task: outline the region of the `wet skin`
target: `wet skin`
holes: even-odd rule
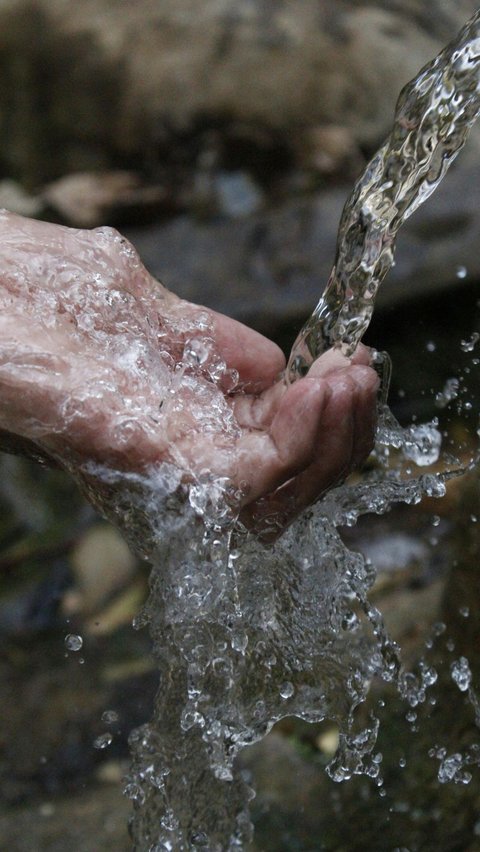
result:
[[[184,471],[188,481],[205,471],[228,478],[240,496],[244,521],[261,528],[273,517],[278,530],[365,459],[372,447],[378,383],[367,349],[360,347],[351,362],[334,350],[318,359],[307,376],[289,387],[279,378],[286,365],[283,354],[274,343],[233,319],[177,298],[148,274],[131,245],[112,229],[76,230],[27,219],[2,211],[0,221],[0,429],[32,444],[61,464],[80,466],[89,458],[118,469],[142,471],[162,461],[171,461]],[[175,380],[187,341],[203,337],[229,370],[215,387],[206,371],[196,370],[193,385]]]

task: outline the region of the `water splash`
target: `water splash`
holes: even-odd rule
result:
[[[126,791],[135,804],[132,833],[137,852],[207,848],[211,850],[244,849],[252,836],[247,804],[254,795],[234,760],[239,750],[264,736],[278,719],[291,714],[309,721],[333,718],[340,728],[339,748],[327,771],[337,781],[362,773],[381,786],[381,755],[374,754],[379,722],[374,716],[367,728],[355,731],[354,710],[365,698],[373,675],[395,684],[411,709],[425,701],[427,689],[435,683],[438,673],[423,662],[417,675],[403,671],[398,648],[386,632],[381,614],[367,598],[376,573],[369,561],[345,548],[335,527],[353,523],[365,512],[385,513],[394,502],[418,503],[424,495],[443,496],[447,479],[460,471],[454,467],[439,474],[406,475],[406,463],[428,467],[440,457],[440,436],[435,423],[401,429],[383,402],[375,453],[378,469],[357,485],[338,488],[302,517],[274,546],[262,548],[225,509],[224,482],[184,485],[167,465],[148,476],[118,482],[121,499],[99,501],[105,513],[124,518],[126,501],[136,509],[127,526],[132,542],[152,560],[151,597],[136,624],[150,626],[161,676],[153,721],[131,734],[133,763]],[[351,355],[371,317],[376,289],[393,262],[394,239],[401,224],[435,188],[463,144],[479,109],[480,12],[464,28],[455,42],[444,50],[400,96],[393,132],[355,187],[341,220],[336,262],[324,296],[294,346],[286,379],[303,376],[314,359],[332,345]],[[467,783],[467,776],[456,756],[442,760],[440,780]],[[95,470],[96,481],[111,478],[112,472]],[[190,346],[188,357],[197,363],[201,353]]]
[[[455,39],[402,90],[397,104],[392,132],[363,172],[346,204],[340,221],[335,262],[326,288],[316,308],[294,343],[287,370],[287,378],[290,382],[307,373],[313,361],[333,345],[349,356],[354,352],[371,319],[378,287],[393,264],[396,235],[401,225],[432,193],[463,146],[480,109],[480,10],[466,24]]]
[[[248,808],[253,792],[235,760],[239,750],[263,737],[280,717],[294,715],[311,722],[329,717],[339,725],[339,749],[328,770],[336,781],[363,773],[381,787],[381,756],[375,750],[379,721],[374,717],[358,731],[354,711],[365,699],[373,676],[398,686],[413,720],[437,674],[425,664],[417,673],[404,672],[398,647],[386,631],[381,614],[368,597],[376,572],[368,559],[345,548],[336,527],[354,524],[363,513],[385,513],[394,502],[417,503],[425,496],[443,497],[448,479],[460,471],[453,465],[436,474],[424,470],[441,454],[440,435],[434,423],[402,429],[387,410],[384,400],[374,457],[376,468],[357,483],[336,488],[294,524],[273,546],[265,547],[240,525],[228,480],[199,473],[185,483],[180,462],[155,465],[141,475],[89,462],[81,470],[73,459],[70,468],[91,501],[127,534],[133,548],[151,563],[150,597],[134,626],[150,628],[160,679],[152,720],[131,734],[132,765],[125,791],[134,804],[131,832],[136,852],[246,849],[252,834]],[[464,141],[478,107],[478,14],[463,31],[454,46],[446,49],[402,95],[393,136],[369,166],[342,218],[337,261],[327,292],[295,348],[288,377],[300,375],[326,346],[337,345],[350,354],[370,318],[376,289],[392,262],[394,236],[401,223],[434,188]],[[147,288],[135,258],[128,259],[129,293],[112,290],[109,263],[87,293],[74,291],[76,278],[67,270],[71,315],[87,324],[71,333],[95,335],[120,361],[127,377],[122,395],[110,377],[110,362],[98,360],[99,371],[86,393],[111,399],[118,439],[129,448],[142,437],[138,422],[155,431],[159,409],[186,415],[192,410],[206,434],[221,422],[225,435],[235,436],[236,425],[224,391],[239,379],[217,356],[208,326],[199,313],[190,325],[177,315],[173,337],[182,341],[177,359],[162,346],[167,334],[151,304],[160,297]],[[445,753],[441,778],[455,781],[463,770],[455,754],[449,764]],[[66,413],[73,424],[80,411],[71,406]],[[413,462],[423,471],[415,478],[409,471]],[[106,748],[112,735],[106,732],[98,745]],[[60,314],[57,304],[46,316]],[[134,316],[149,318],[139,326]],[[103,233],[107,249],[112,235]],[[476,760],[475,752],[460,760]]]
[[[385,513],[395,502],[418,503],[424,495],[443,496],[449,473],[405,476],[405,465],[411,463],[399,447],[384,462],[385,443],[377,445],[377,470],[355,486],[340,486],[293,524],[280,540],[266,548],[238,524],[226,502],[226,481],[184,483],[178,468],[166,463],[144,475],[120,473],[91,463],[83,471],[99,509],[127,531],[131,545],[152,562],[150,598],[136,620],[137,629],[149,625],[161,678],[152,720],[131,734],[132,765],[125,791],[135,806],[131,829],[136,850],[246,849],[252,833],[247,805],[254,794],[234,759],[240,750],[263,737],[278,719],[291,714],[310,722],[333,718],[340,729],[339,747],[327,771],[338,782],[362,773],[381,789],[381,758],[375,751],[379,721],[373,716],[368,726],[357,730],[354,709],[365,700],[373,676],[396,685],[411,708],[424,701],[427,689],[437,681],[435,669],[420,663],[418,676],[403,670],[399,650],[386,631],[381,613],[367,598],[376,575],[373,565],[360,554],[347,550],[335,527],[354,523],[363,513]]]

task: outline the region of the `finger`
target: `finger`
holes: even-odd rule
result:
[[[276,413],[268,431],[250,431],[240,439],[237,445],[237,468],[235,474],[237,482],[248,482],[248,490],[245,494],[244,501],[250,502],[271,491],[312,464],[315,454],[318,425],[322,418],[331,390],[329,383],[325,381],[305,378],[288,388],[281,399]]]
[[[369,366],[372,364],[373,356],[373,350],[369,347],[365,346],[364,344],[360,343],[354,353],[351,359],[351,363],[355,365],[360,365]]]
[[[363,365],[368,366],[372,360],[372,355],[370,350],[362,344],[359,344],[354,354],[350,357],[345,356],[339,349],[335,348],[328,350],[320,356],[317,360],[313,362],[308,375],[311,377],[316,376],[325,376],[334,371],[347,368],[352,365]]]
[[[240,394],[232,399],[232,403],[236,420],[242,427],[256,429],[266,429],[270,426],[281,399],[287,390],[287,386],[281,380],[276,383],[257,396],[246,394]],[[367,347],[360,345],[351,361],[338,350],[332,349],[323,354],[312,366],[307,378],[326,378],[341,371],[349,371],[354,366],[369,365],[371,361],[371,353]]]
[[[241,520],[266,539],[276,538],[284,528],[304,509],[339,481],[367,456],[373,444],[378,379],[374,371],[363,366],[358,366],[333,384],[332,391],[320,423],[317,436],[317,455],[311,465],[271,494],[261,498],[244,509]]]
[[[250,393],[259,393],[273,384],[285,367],[285,358],[279,347],[267,338],[237,321],[211,310],[213,325],[212,335],[215,341],[218,352],[226,363],[227,367],[238,371],[243,391]]]
[[[249,506],[249,512],[244,513],[244,518],[250,518],[249,526],[263,533],[273,530],[277,532],[283,528],[303,509],[344,475],[350,464],[353,448],[354,419],[351,402],[355,392],[352,378],[346,375],[330,385],[330,394],[317,427],[314,441],[315,449],[315,456],[309,465],[270,495],[266,495],[255,504]],[[329,385],[326,379],[323,384]]]
[[[281,400],[288,390],[288,388],[284,382],[280,380],[275,383],[259,394],[253,394],[241,393],[232,397],[231,402],[234,414],[237,421],[240,426],[247,429],[259,429],[264,430],[269,429],[278,410]]]
[[[377,373],[371,367],[359,366],[355,369],[359,388],[354,409],[355,429],[352,462],[352,469],[362,464],[373,449],[378,410],[377,402],[380,379]]]

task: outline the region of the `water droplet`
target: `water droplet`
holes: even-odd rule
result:
[[[467,618],[470,616],[470,608],[467,606],[463,606],[459,608],[459,613],[462,617]]]
[[[472,675],[467,658],[462,656],[451,664],[450,670],[452,678],[462,692],[466,692],[470,687],[472,679]]]
[[[178,827],[179,824],[177,819],[171,810],[167,810],[163,816],[160,821],[161,826],[168,831],[175,831]]]
[[[193,846],[202,847],[208,846],[208,836],[203,832],[194,832],[190,837],[190,841]]]
[[[460,347],[463,352],[471,352],[480,338],[480,333],[474,332],[468,340],[461,340]]]
[[[432,341],[428,341],[426,345],[426,350],[429,352],[434,352],[436,349],[436,344]]]
[[[409,459],[419,466],[428,466],[433,464],[438,460],[441,446],[441,435],[437,428],[437,420],[430,423],[421,424],[417,426],[413,425],[404,430],[403,445],[402,449],[405,457]]]
[[[76,634],[66,634],[64,641],[66,647],[68,651],[78,652],[82,648],[83,644],[83,639],[80,635]]]
[[[420,665],[422,682],[425,687],[429,687],[434,685],[438,679],[438,675],[437,671],[433,667],[422,664]]]
[[[195,366],[200,366],[206,363],[211,353],[212,349],[211,341],[199,338],[195,338],[190,340],[185,344],[183,354],[183,361],[187,364]]]
[[[234,650],[240,653],[244,654],[248,644],[248,637],[246,633],[243,632],[233,633],[231,639],[231,645]]]
[[[470,783],[472,777],[470,773],[462,771],[464,765],[464,761],[462,756],[459,752],[443,759],[438,770],[438,779],[440,783],[444,784],[449,782],[453,782],[459,784],[466,784]]]
[[[194,726],[198,726],[202,729],[205,725],[205,720],[203,715],[195,710],[191,710],[186,707],[182,712],[180,724],[183,731],[185,732],[189,730]]]
[[[460,383],[458,378],[452,377],[447,380],[441,392],[437,393],[435,397],[435,404],[437,408],[445,408],[448,404],[448,403],[457,398],[459,390]]]
[[[40,805],[39,809],[39,813],[41,817],[47,818],[53,816],[55,812],[55,806],[51,803],[47,802]]]
[[[141,805],[145,803],[145,794],[139,784],[133,782],[126,785],[123,792],[126,797],[136,802]]]
[[[94,748],[100,750],[107,748],[113,741],[113,737],[111,733],[107,732],[98,736],[93,743]]]
[[[286,700],[292,697],[294,693],[294,685],[290,682],[286,682],[281,685],[279,692],[282,699]]]
[[[456,274],[457,279],[465,279],[467,275],[467,268],[462,265],[457,267],[455,275]]]
[[[116,724],[119,720],[119,714],[114,710],[107,710],[102,713],[101,721],[106,724]]]
[[[351,632],[356,630],[359,627],[360,623],[358,616],[354,612],[350,611],[345,614],[342,620],[342,626],[343,630]]]

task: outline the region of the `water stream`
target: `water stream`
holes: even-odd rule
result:
[[[375,753],[378,719],[358,730],[354,709],[365,700],[373,676],[395,684],[410,708],[422,702],[436,675],[427,666],[414,675],[403,669],[399,649],[385,631],[381,614],[367,598],[375,577],[374,565],[344,546],[336,527],[354,524],[361,514],[386,512],[394,502],[417,503],[424,495],[442,497],[447,479],[462,470],[455,459],[444,460],[442,474],[428,469],[441,455],[441,437],[434,423],[401,429],[383,404],[372,471],[358,482],[337,488],[306,513],[273,545],[263,545],[239,524],[228,481],[206,475],[187,486],[175,465],[165,463],[142,475],[121,473],[92,463],[82,470],[82,484],[93,502],[125,531],[133,547],[152,564],[150,597],[134,626],[150,628],[159,674],[159,687],[152,720],[131,734],[132,764],[125,793],[133,801],[132,836],[136,852],[247,849],[252,833],[248,804],[254,794],[234,759],[240,750],[263,737],[280,718],[293,715],[311,722],[331,718],[340,728],[340,746],[327,771],[336,782],[364,773],[381,789],[381,765]],[[479,109],[480,16],[478,12],[450,45],[401,93],[392,134],[358,181],[341,219],[336,261],[327,289],[292,350],[287,380],[303,375],[316,357],[328,347],[338,346],[351,355],[371,317],[376,289],[392,264],[395,236],[401,224],[435,188],[463,144]],[[183,365],[169,388],[172,401],[183,387],[194,398],[201,393],[200,368],[185,349]],[[209,417],[224,417],[226,430],[236,428],[225,415],[225,400],[219,385],[228,368],[216,359],[209,392]],[[445,781],[464,770],[462,757],[455,765],[441,763]],[[462,663],[456,675],[469,690],[468,663]],[[191,338],[197,341],[209,331],[196,329]],[[412,461],[420,470],[412,475]]]
[[[480,11],[466,23],[455,39],[402,90],[397,103],[392,131],[359,178],[344,208],[339,227],[335,262],[325,290],[311,317],[298,336],[291,353],[287,375],[290,380],[306,373],[311,364],[322,352],[335,345],[348,355],[354,352],[370,321],[377,289],[393,264],[396,235],[403,222],[431,195],[464,145],[480,110]]]

